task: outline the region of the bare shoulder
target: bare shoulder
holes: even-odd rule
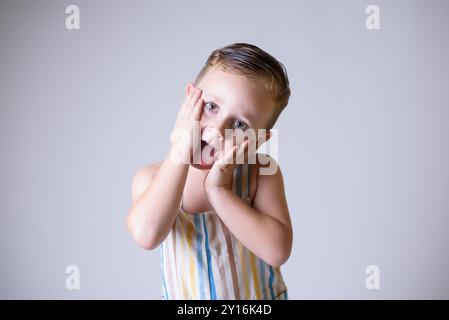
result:
[[[252,164],[251,175],[256,178],[255,185],[257,186],[261,181],[270,180],[283,180],[282,175],[279,164],[274,158],[269,155],[261,153],[257,153],[256,162],[253,166]]]
[[[266,154],[258,153],[256,158],[256,162],[250,166],[251,170],[251,179],[250,183],[251,187],[250,193],[253,200],[256,195],[259,185],[264,184],[269,188],[274,188],[284,183],[278,162],[270,156]]]
[[[253,199],[253,206],[257,209],[270,215],[280,221],[285,225],[290,228],[291,224],[285,192],[283,177],[278,162],[270,156],[265,154],[258,154],[257,160],[252,169],[257,180],[255,183],[255,187]]]
[[[151,184],[154,178],[157,174],[162,164],[162,161],[146,165],[138,169],[132,178],[131,189],[132,200],[134,201],[139,198],[141,194],[145,192]]]

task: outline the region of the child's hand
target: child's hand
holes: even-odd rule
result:
[[[197,148],[198,146],[193,146],[193,136],[195,129],[199,134],[199,122],[201,115],[203,100],[201,98],[202,90],[193,86],[192,88],[182,104],[177,116],[175,127],[172,132],[170,138],[172,149],[176,150],[176,155],[182,157],[183,163],[188,164],[190,160],[189,155],[194,153],[193,147]]]
[[[259,147],[261,145],[271,138],[271,133],[267,133],[267,136],[260,136],[257,141],[255,148],[249,148],[249,143],[253,143],[255,141],[245,140],[241,143],[230,148],[214,163],[207,176],[204,183],[205,190],[208,196],[217,191],[229,190],[232,191],[233,172],[236,166],[245,162],[247,162],[250,157],[250,152],[254,154]]]

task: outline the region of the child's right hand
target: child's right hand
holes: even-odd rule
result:
[[[181,157],[183,163],[188,164],[190,160],[190,155],[193,154],[193,136],[195,129],[200,135],[200,130],[199,123],[201,115],[203,103],[203,99],[201,99],[202,90],[196,87],[192,84],[190,84],[190,89],[189,93],[182,104],[177,116],[176,124],[171,134],[170,138],[172,150],[175,150],[176,156]]]

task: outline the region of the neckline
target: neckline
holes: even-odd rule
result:
[[[251,167],[249,163],[239,164],[236,168],[234,168],[233,182],[235,187],[236,178],[237,179],[242,179],[243,177],[243,167],[245,166],[247,167],[246,172],[246,176],[248,180],[247,183],[247,198],[250,199],[250,182],[249,180]],[[202,215],[217,215],[216,211],[214,210],[201,211],[197,212],[191,213],[188,212],[183,209],[183,193],[181,196],[181,202],[180,206],[178,206],[180,212],[181,212],[185,215],[189,216]],[[242,196],[242,194],[239,196],[244,200]],[[236,177],[236,173],[238,174],[238,178]],[[251,202],[249,202],[249,203],[251,207]]]
[[[201,211],[193,213],[190,213],[186,211],[180,206],[179,209],[183,214],[190,216],[192,216],[204,214],[215,214],[217,213],[213,210]]]

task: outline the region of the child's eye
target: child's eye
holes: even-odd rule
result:
[[[218,108],[217,107],[215,104],[208,102],[206,102],[205,105],[205,107],[207,110],[214,111]]]
[[[235,129],[246,130],[248,126],[247,125],[246,123],[239,119],[236,119],[233,124],[233,126]]]

